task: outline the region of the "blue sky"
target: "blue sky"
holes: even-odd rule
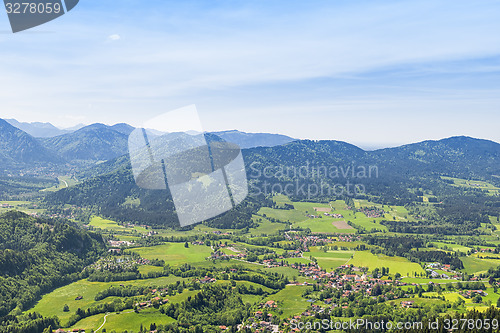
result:
[[[0,13],[0,117],[13,117],[23,121],[49,121],[59,126],[98,122],[108,123],[127,122],[139,127],[144,120],[186,105],[196,104],[206,130],[237,129],[250,132],[277,132],[300,138],[343,140],[365,146],[393,145],[456,135],[466,135],[500,141],[500,1],[191,1],[81,0],[79,5],[65,16],[26,32],[11,34],[6,13]]]

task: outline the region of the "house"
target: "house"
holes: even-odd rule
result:
[[[215,278],[211,278],[207,276],[204,278],[199,280],[200,283],[203,284],[211,283],[216,282],[216,279]]]
[[[401,306],[404,308],[409,308],[413,307],[414,303],[414,301],[403,301],[402,303],[401,301]]]
[[[264,307],[269,308],[276,308],[277,306],[276,302],[271,300],[269,301],[267,301],[264,305]]]
[[[78,296],[74,299],[76,300],[80,300],[83,299],[83,296]]]

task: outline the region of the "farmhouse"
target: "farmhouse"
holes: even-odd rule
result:
[[[413,307],[414,303],[414,301],[403,301],[402,303],[401,301],[401,306],[404,308],[409,308]]]

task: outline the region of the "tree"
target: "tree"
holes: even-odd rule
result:
[[[70,310],[69,306],[66,304],[64,304],[63,308],[63,312],[69,312]]]
[[[185,248],[189,248],[189,246],[188,242],[185,242],[184,246]]]

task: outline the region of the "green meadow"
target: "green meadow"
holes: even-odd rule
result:
[[[254,215],[252,219],[260,225],[256,228],[253,228],[249,230],[251,236],[254,237],[264,235],[268,235],[277,234],[279,231],[287,229],[287,225],[282,223],[273,223],[267,219],[263,217],[255,215]]]
[[[127,232],[133,232],[135,231],[139,233],[144,234],[148,232],[148,230],[143,227],[139,226],[135,226],[132,228],[126,227],[117,223],[117,222],[110,220],[104,219],[100,217],[96,216],[93,216],[89,224],[91,226],[95,228],[106,230],[113,232],[120,232],[118,231]]]
[[[286,288],[273,295],[267,297],[264,301],[272,300],[278,302],[278,308],[284,312],[280,316],[281,318],[285,318],[290,316],[299,314],[306,310],[311,304],[305,299],[301,297],[307,287],[303,286],[286,286]]]
[[[189,248],[185,248],[183,243],[167,243],[165,244],[150,247],[134,248],[130,250],[137,253],[142,257],[148,259],[155,259],[164,260],[167,265],[176,266],[186,263],[194,263],[204,261],[211,253],[211,248],[203,245],[193,245],[189,244]]]
[[[94,298],[97,293],[106,289],[111,286],[127,285],[142,286],[162,286],[184,279],[173,276],[150,279],[112,282],[91,282],[85,279],[78,281],[57,289],[48,294],[44,295],[40,301],[32,308],[26,312],[36,312],[46,316],[57,315],[60,319],[63,326],[69,318],[78,308],[85,309],[91,306],[102,303],[111,302],[118,297],[109,297],[100,301],[94,301]],[[64,303],[70,307],[70,312],[63,312]],[[83,296],[82,300],[74,300],[79,296]]]
[[[463,263],[464,267],[464,271],[469,274],[484,272],[491,268],[497,267],[500,263],[491,262],[487,260],[471,257],[463,257],[459,259],[461,259]]]
[[[304,257],[308,257],[311,256],[317,259],[318,265],[322,268],[328,271],[331,271],[338,267],[347,263],[351,258],[354,254],[354,251],[339,251],[329,250],[326,252],[320,250],[316,247],[311,247],[309,252],[304,252]]]
[[[420,274],[425,272],[419,264],[411,262],[404,258],[400,257],[391,257],[380,254],[379,255],[375,255],[370,252],[366,251],[356,251],[353,259],[348,263],[355,266],[360,267],[367,267],[370,271],[376,268],[387,267],[389,268],[389,274],[394,275],[397,271],[403,276],[412,276],[416,273]]]
[[[136,313],[132,310],[128,310],[117,313],[111,313],[107,315],[106,322],[99,332],[103,332],[105,330],[109,332],[115,331],[119,332],[128,331],[139,331],[141,325],[149,331],[150,324],[154,323],[157,324],[168,324],[176,321],[172,318],[160,313],[157,309],[149,308]],[[100,327],[104,320],[105,314],[99,314],[83,319],[69,329],[76,329],[95,330]]]

